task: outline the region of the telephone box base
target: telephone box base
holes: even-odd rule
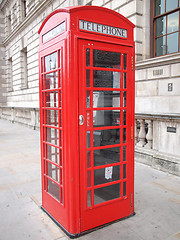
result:
[[[124,220],[135,215],[136,214],[135,212],[132,214],[126,217],[110,222],[96,227],[80,233],[72,234],[65,229],[56,219],[51,216],[51,213],[50,215],[42,205],[41,208],[54,222],[55,222],[57,226],[61,228],[66,235],[72,239],[77,238],[81,236],[97,230],[107,226],[114,223]]]

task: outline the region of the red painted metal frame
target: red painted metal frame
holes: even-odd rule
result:
[[[127,139],[131,149],[129,154],[130,158],[129,178],[131,178],[131,196],[128,196],[128,204],[131,202],[130,210],[123,210],[124,214],[117,216],[116,212],[116,208],[120,206],[121,201],[113,200],[108,203],[95,208],[94,214],[89,217],[84,208],[85,204],[83,191],[86,191],[83,179],[86,179],[84,166],[81,166],[82,158],[86,151],[83,144],[84,134],[85,130],[79,126],[78,118],[81,113],[85,111],[83,108],[84,94],[81,93],[83,83],[79,81],[79,77],[83,82],[84,70],[83,64],[84,58],[83,54],[84,49],[87,45],[87,41],[97,44],[101,48],[108,49],[117,47],[117,51],[121,50],[129,54],[128,65],[132,76],[127,90],[131,95],[129,99],[130,112],[128,122],[129,126],[128,135],[130,139],[131,126],[134,126],[134,71],[130,70],[131,60],[132,55],[134,58],[133,24],[121,15],[111,10],[105,8],[92,6],[81,6],[57,10],[50,14],[44,21],[39,30],[39,62],[40,72],[39,76],[40,82],[39,86],[40,94],[40,121],[42,172],[42,206],[49,215],[63,227],[70,236],[75,236],[89,229],[105,223],[109,221],[113,221],[119,218],[127,216],[134,212],[134,161],[134,132],[133,135],[133,140]],[[42,85],[43,80],[42,75],[43,71],[41,61],[43,57],[61,49],[62,53],[61,66],[61,72],[62,86],[56,90],[62,92],[62,108],[58,106],[57,110],[62,112],[62,127],[53,127],[62,131],[63,170],[63,193],[64,200],[62,204],[46,191],[44,180],[44,175],[47,171],[44,168],[44,161],[50,161],[46,159],[44,160],[44,147],[45,143],[43,129],[43,113],[42,96],[43,92]],[[79,19],[83,20],[120,28],[127,29],[127,39],[96,33],[79,30]],[[49,31],[64,21],[67,29],[46,42],[42,43],[42,36]],[[113,212],[116,216],[104,221],[105,215],[104,207],[112,204]],[[99,219],[96,222],[95,218]]]

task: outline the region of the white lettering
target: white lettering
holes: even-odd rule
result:
[[[110,35],[120,37],[127,38],[127,29],[123,29],[110,26],[99,24],[92,22],[85,21],[83,20],[79,20],[79,29],[82,30],[94,32]]]

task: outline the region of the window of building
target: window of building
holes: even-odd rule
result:
[[[7,89],[10,93],[10,91],[13,91],[13,78],[12,63],[12,57],[8,59],[7,72],[8,78],[7,76],[7,81],[8,81],[7,83],[8,87],[7,85]]]
[[[180,35],[180,29],[179,25],[180,21],[180,0],[154,0],[154,14],[153,18],[154,28],[154,56],[159,56],[173,53],[178,52],[180,51],[180,39],[179,41]]]
[[[27,63],[27,47],[26,47],[22,49],[21,52],[21,89],[29,88],[28,87],[28,79],[27,70],[28,72]]]

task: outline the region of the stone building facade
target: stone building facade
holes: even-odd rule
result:
[[[175,174],[180,175],[180,98],[180,85],[179,81],[180,73],[180,46],[174,47],[177,41],[175,37],[179,34],[179,25],[175,19],[175,26],[173,20],[179,13],[180,4],[178,0],[176,5],[171,4],[172,9],[168,9],[170,0],[72,0],[54,0],[50,1],[46,0],[0,0],[0,117],[15,122],[25,124],[35,129],[39,127],[39,96],[38,73],[38,47],[39,41],[38,34],[38,30],[44,19],[53,11],[58,8],[79,5],[93,5],[107,7],[120,13],[126,17],[135,24],[134,37],[135,42],[136,80],[136,127],[135,131],[136,143],[136,155],[139,160],[155,167]],[[165,26],[165,18],[168,25],[168,21],[173,29],[171,31],[169,25]],[[175,41],[173,45],[169,42]]]

